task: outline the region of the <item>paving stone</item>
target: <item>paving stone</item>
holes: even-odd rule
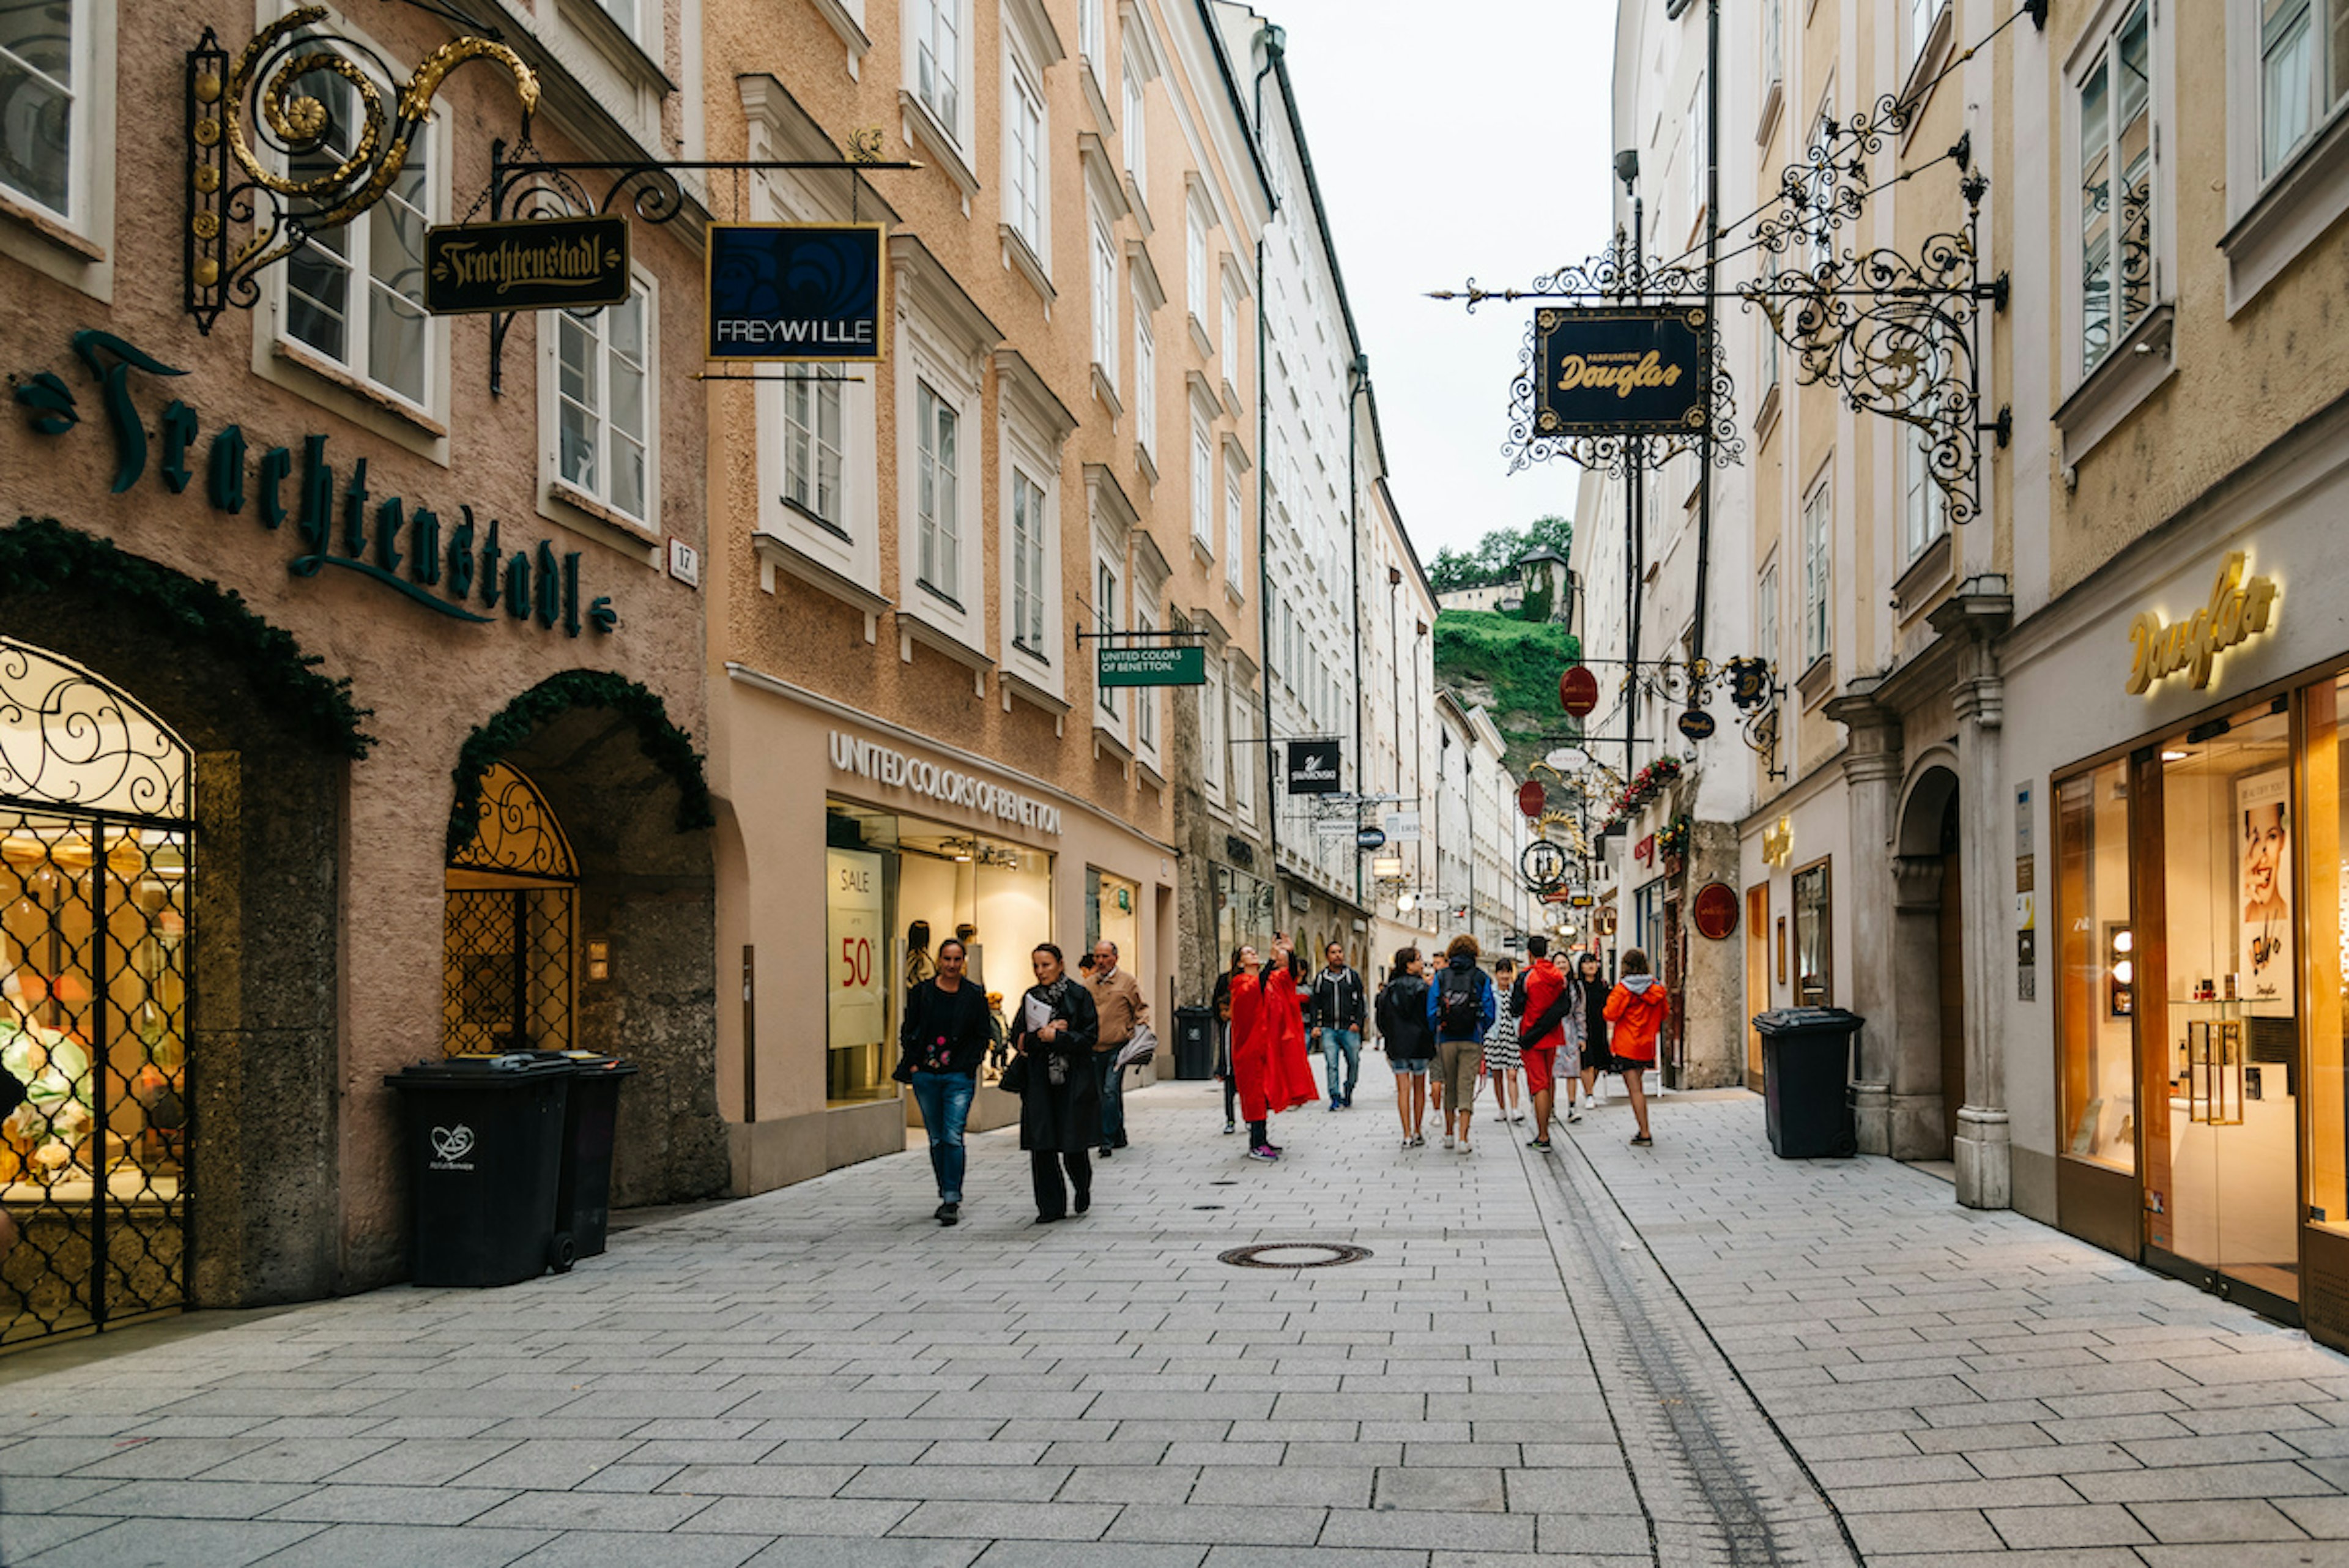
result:
[[[1268,1545],[1311,1546],[1319,1535],[1327,1511],[1318,1507],[1206,1505],[1192,1506],[1133,1503],[1120,1511],[1105,1539],[1115,1542],[1154,1542],[1174,1543],[1249,1543]]]
[[[2271,1503],[2261,1499],[2220,1500],[2190,1501],[2137,1502],[2129,1505],[2129,1511],[2157,1541],[2165,1544],[2304,1540],[2307,1534]]]
[[[2086,1504],[2071,1506],[1991,1508],[1984,1511],[1992,1527],[2010,1546],[2025,1549],[2137,1544],[2152,1541],[2154,1537],[2125,1509],[2111,1505]]]
[[[1087,1503],[959,1501],[923,1501],[888,1532],[898,1536],[936,1536],[993,1539],[1009,1537],[1036,1540],[1099,1541],[1122,1511],[1116,1506]]]
[[[636,1532],[620,1532],[574,1531],[560,1533],[516,1561],[519,1568],[609,1568],[624,1563],[629,1568],[739,1568],[761,1552],[766,1544],[757,1537],[728,1535],[657,1535]],[[959,1562],[943,1568],[964,1568]]]
[[[1534,1545],[1534,1517],[1527,1515],[1450,1512],[1415,1510],[1371,1511],[1331,1510],[1318,1544],[1326,1547],[1414,1547],[1434,1549],[1531,1552]]]
[[[338,1524],[328,1527],[266,1558],[267,1568],[408,1568],[427,1563],[433,1568],[501,1568],[526,1558],[551,1539],[545,1531],[369,1524]]]
[[[202,1564],[204,1568],[242,1568],[318,1532],[324,1526],[268,1522],[141,1519],[119,1521],[48,1548],[28,1562],[27,1568],[189,1568],[189,1564]]]
[[[1847,1521],[1855,1542],[1867,1559],[1874,1563],[1880,1554],[2002,1552],[2006,1543],[1981,1511],[1972,1510],[1936,1510],[1920,1511],[1855,1515]]]
[[[270,1512],[273,1519],[298,1521],[446,1525],[464,1524],[516,1495],[505,1490],[460,1488],[333,1484],[315,1488]]]

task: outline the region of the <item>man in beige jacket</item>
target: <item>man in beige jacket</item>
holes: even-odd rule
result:
[[[1127,1147],[1122,1101],[1122,1073],[1115,1065],[1117,1054],[1130,1041],[1137,1028],[1147,1023],[1148,1005],[1134,976],[1121,968],[1119,950],[1114,942],[1103,938],[1093,949],[1093,970],[1082,981],[1092,996],[1100,1022],[1092,1062],[1100,1087],[1100,1156],[1110,1159],[1112,1149]]]

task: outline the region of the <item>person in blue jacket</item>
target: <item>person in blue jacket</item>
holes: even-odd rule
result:
[[[1476,1080],[1482,1069],[1482,1044],[1497,1017],[1497,995],[1491,978],[1479,967],[1480,949],[1474,937],[1464,933],[1454,937],[1446,950],[1446,963],[1428,988],[1428,1023],[1436,1042],[1438,1074],[1443,1085],[1444,1147],[1468,1153]]]

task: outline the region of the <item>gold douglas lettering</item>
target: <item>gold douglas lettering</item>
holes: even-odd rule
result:
[[[1651,350],[1634,360],[1630,354],[1593,356],[1569,355],[1560,359],[1557,390],[1572,391],[1583,389],[1612,389],[1619,398],[1628,399],[1636,390],[1674,387],[1683,375],[1682,366],[1663,364],[1658,351]]]
[[[2140,612],[2131,624],[2132,660],[2127,689],[2130,695],[2145,694],[2156,681],[2185,670],[2194,689],[2207,688],[2218,655],[2268,629],[2274,617],[2279,585],[2265,576],[2246,576],[2247,556],[2238,551],[2229,556],[2217,575],[2207,605],[2187,619],[2166,624],[2154,611]]]

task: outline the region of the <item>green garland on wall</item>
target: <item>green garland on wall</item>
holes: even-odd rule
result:
[[[473,732],[463,743],[452,775],[456,789],[448,831],[448,853],[452,859],[472,841],[478,830],[480,782],[490,766],[529,738],[538,727],[574,709],[592,707],[614,711],[633,722],[644,754],[675,783],[679,792],[676,826],[680,833],[716,826],[701,754],[694,749],[690,737],[668,720],[662,699],[642,684],[608,672],[574,670],[558,673],[519,697]]]
[[[161,624],[179,643],[208,649],[243,672],[260,703],[323,751],[357,760],[365,757],[375,742],[360,726],[371,711],[356,704],[348,678],[329,678],[316,671],[322,657],[305,653],[295,637],[254,613],[237,593],[121,551],[111,542],[67,527],[54,519],[23,517],[0,532],[0,598],[78,588],[94,591],[140,621]]]

